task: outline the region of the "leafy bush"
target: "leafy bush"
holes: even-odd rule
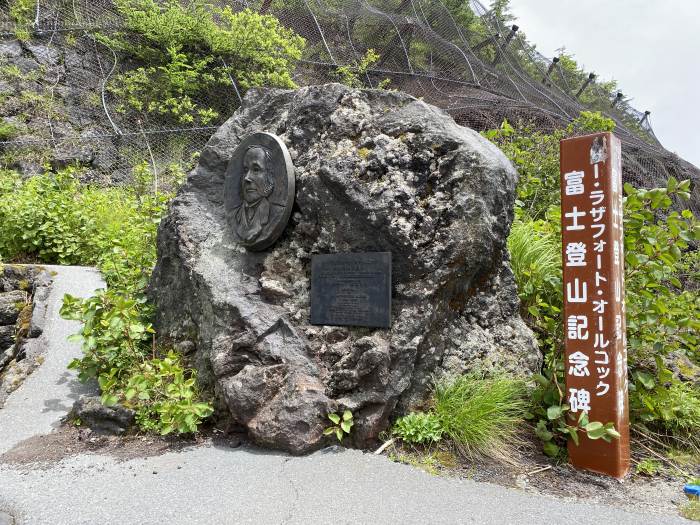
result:
[[[292,77],[295,61],[299,59],[305,46],[304,39],[282,26],[276,18],[251,11],[233,12],[229,6],[221,9],[201,0],[186,3],[170,0],[161,3],[153,0],[115,0],[115,6],[124,19],[126,32],[100,37],[104,43],[133,57],[145,65],[117,76],[109,88],[121,101],[119,108],[122,112],[130,109],[182,124],[187,123],[208,124],[222,114],[227,115],[234,111],[233,80],[241,92],[257,86],[295,87]],[[228,96],[219,96],[220,91],[230,92]],[[141,39],[134,39],[133,34],[140,35]]]
[[[214,412],[210,404],[197,401],[196,371],[184,369],[181,357],[171,351],[162,359],[155,358],[142,362],[133,370],[125,385],[110,376],[106,378],[102,375],[101,388],[115,397],[109,401],[117,401],[123,391],[124,405],[135,409],[137,422],[142,429],[156,431],[162,434],[195,432],[202,421]]]
[[[441,382],[436,385],[434,396],[434,413],[443,431],[443,436],[450,438],[459,452],[466,457],[486,456],[495,458],[508,459],[513,450],[519,445],[523,422],[528,406],[526,399],[527,390],[524,382],[505,376],[486,378],[472,374]]]
[[[185,367],[180,356],[156,346],[151,322],[152,308],[147,302],[144,291],[156,258],[155,241],[157,226],[166,209],[170,195],[148,193],[140,194],[128,188],[102,188],[81,184],[78,179],[80,171],[74,168],[25,180],[11,172],[0,172],[0,259],[30,259],[38,262],[98,266],[110,287],[85,300],[65,295],[61,316],[84,323],[80,331],[72,339],[82,341],[84,355],[70,364],[70,368],[77,370],[81,380],[98,379],[102,392],[102,402],[108,405],[119,402],[136,410],[138,425],[144,430],[155,430],[161,433],[194,431],[204,418],[212,412],[210,405],[199,401],[195,372]]]
[[[648,190],[635,188],[625,183],[626,198],[624,211],[625,245],[627,325],[629,350],[633,360],[640,363],[657,355],[667,355],[674,351],[681,351],[698,360],[697,352],[700,329],[700,295],[696,291],[686,290],[678,277],[683,269],[683,252],[689,248],[689,244],[700,239],[700,224],[688,209],[681,213],[671,210],[673,199],[686,200],[690,197],[690,181],[679,182],[671,177],[667,187]]]
[[[27,41],[30,36],[30,30],[34,17],[36,8],[37,0],[10,0],[9,13],[15,25],[15,36],[20,40]]]
[[[412,412],[398,419],[395,423],[393,429],[393,434],[408,443],[417,444],[430,444],[439,442],[442,438],[443,430],[437,415],[433,413],[419,412]]]
[[[557,130],[550,134],[537,131],[530,125],[521,122],[514,128],[508,121],[504,121],[500,128],[483,132],[484,136],[498,145],[515,166],[520,175],[516,203],[519,212],[534,220],[547,218],[548,211],[560,206],[559,173],[559,140],[578,134],[614,130],[614,121],[598,114],[585,111],[565,129]]]
[[[165,202],[149,196],[138,198],[126,191],[113,188],[108,189],[85,186],[78,181],[79,169],[69,168],[58,173],[23,180],[14,172],[0,172],[0,220],[3,225],[0,235],[0,251],[7,259],[20,258],[34,258],[46,263],[93,265],[110,258],[110,253],[115,243],[131,246],[135,253],[145,251],[154,237],[147,232],[153,229],[151,212],[156,215],[164,210]]]
[[[685,437],[691,441],[700,444],[700,439],[697,435],[700,425],[700,392],[697,387],[679,380],[673,374],[664,364],[661,356],[656,356],[656,373],[652,374],[637,366],[632,373],[633,381],[630,386],[630,411],[635,420],[656,430],[673,435]]]

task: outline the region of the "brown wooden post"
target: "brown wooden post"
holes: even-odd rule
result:
[[[627,363],[625,326],[623,229],[622,218],[622,160],[620,140],[609,132],[591,135],[562,140],[560,147],[564,312],[566,399],[571,408],[569,416],[572,425],[584,411],[591,422],[613,423],[621,437],[608,443],[601,439],[593,440],[580,433],[580,445],[569,442],[568,451],[573,466],[621,478],[630,470]]]

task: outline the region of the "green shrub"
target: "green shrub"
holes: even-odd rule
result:
[[[82,342],[83,356],[72,361],[69,368],[77,370],[81,380],[98,379],[104,404],[110,405],[118,402],[135,409],[141,430],[164,432],[192,432],[212,411],[210,405],[199,401],[195,372],[185,367],[179,356],[157,346],[151,320],[153,312],[145,297],[145,288],[156,258],[155,240],[158,223],[165,212],[170,195],[155,193],[139,193],[130,188],[103,188],[80,184],[77,167],[24,180],[12,172],[0,172],[0,258],[10,260],[19,258],[51,263],[99,266],[107,282],[109,289],[97,291],[93,297],[81,299],[66,295],[61,310],[62,317],[82,322],[81,331],[71,338]]]
[[[559,144],[562,139],[578,134],[614,130],[614,122],[598,113],[584,112],[566,128],[549,133],[538,132],[528,123],[518,123],[514,128],[508,121],[504,121],[500,128],[483,132],[484,136],[498,145],[515,166],[519,173],[516,206],[522,214],[534,220],[545,219],[552,208],[558,208],[560,204]]]
[[[14,124],[3,119],[0,119],[0,141],[7,141],[15,137],[19,132],[18,128]]]
[[[83,185],[79,181],[80,169],[72,167],[62,171],[24,180],[13,172],[0,172],[0,222],[3,226],[0,232],[0,251],[5,259],[30,258],[46,263],[74,265],[96,265],[108,267],[108,277],[117,279],[119,257],[113,251],[121,246],[127,246],[136,259],[146,253],[150,254],[150,262],[154,260],[155,220],[164,213],[167,197],[150,195],[138,196],[127,190],[115,188],[101,188]]]
[[[83,356],[72,361],[69,368],[78,370],[81,381],[109,376],[118,380],[124,380],[132,370],[149,357],[149,346],[154,332],[151,324],[147,322],[150,310],[142,300],[111,290],[98,290],[94,296],[84,299],[74,297],[68,294],[64,298],[61,314],[64,318],[83,322],[80,333],[72,336],[72,340],[82,342]]]
[[[133,369],[125,384],[120,382],[115,378],[102,376],[101,388],[115,397],[108,401],[118,402],[123,392],[124,405],[136,409],[136,421],[142,429],[155,431],[161,434],[195,432],[202,421],[213,413],[213,409],[209,403],[199,402],[196,384],[196,371],[185,369],[180,356],[171,351],[163,358],[146,360]]]
[[[697,434],[700,429],[700,390],[694,384],[681,382],[663,363],[662,358],[657,356],[656,361],[657,370],[654,375],[637,367],[632,373],[633,380],[630,385],[630,412],[636,421],[662,433],[682,437],[700,446],[700,438]]]
[[[680,351],[699,363],[697,353],[700,329],[700,295],[697,290],[685,290],[679,278],[684,268],[684,251],[688,250],[690,243],[700,239],[700,224],[688,209],[681,212],[671,210],[673,199],[686,200],[690,197],[690,181],[679,182],[671,177],[667,187],[647,190],[635,188],[625,183],[626,196],[624,211],[627,325],[630,360],[641,363],[654,357]]]
[[[295,87],[292,77],[295,63],[300,57],[305,45],[304,39],[282,26],[276,18],[251,11],[233,12],[230,7],[221,9],[201,0],[186,3],[170,0],[161,3],[153,0],[115,0],[115,6],[124,19],[126,33],[100,37],[104,43],[133,57],[144,65],[116,76],[109,89],[120,99],[120,111],[133,110],[162,118],[180,124],[191,123],[207,125],[222,115],[231,115],[237,102],[231,83],[233,78],[241,92],[257,86]],[[229,94],[221,97],[221,91]]]
[[[519,445],[523,428],[523,419],[528,409],[527,390],[523,381],[503,376],[486,378],[471,374],[440,382],[436,385],[434,396],[434,413],[443,431],[443,436],[449,438],[460,453],[469,458],[484,456],[508,460],[515,448]]]
[[[394,435],[400,438],[407,443],[418,444],[430,444],[439,442],[442,438],[443,430],[436,414],[423,412],[412,412],[398,419],[395,423],[392,431]]]
[[[38,0],[10,0],[9,13],[15,25],[15,36],[20,40],[25,41],[29,39],[31,25],[34,19],[37,1]]]

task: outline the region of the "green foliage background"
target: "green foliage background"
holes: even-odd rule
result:
[[[156,346],[150,320],[153,312],[145,297],[145,288],[156,258],[155,239],[158,224],[172,195],[159,193],[138,193],[132,188],[105,188],[79,183],[79,168],[69,168],[62,171],[26,179],[13,172],[0,172],[0,259],[72,265],[97,265],[104,275],[108,288],[87,299],[66,296],[60,313],[65,317],[83,322],[83,326],[74,339],[82,343],[84,355],[69,365],[78,371],[80,380],[99,379],[103,403],[110,405],[119,402],[135,411],[140,428],[166,434],[172,432],[193,432],[213,410],[208,403],[200,401],[195,372],[184,365],[182,358],[171,350]]]
[[[170,165],[155,180],[148,164],[135,164],[130,185],[117,188],[104,188],[79,182],[83,171],[78,166],[53,173],[47,166],[45,175],[25,180],[14,172],[0,171],[0,259],[74,265],[96,265],[103,273],[108,287],[85,300],[66,295],[61,314],[84,324],[74,339],[82,343],[84,355],[70,363],[82,380],[98,379],[104,405],[120,403],[135,410],[140,429],[164,434],[192,432],[213,412],[210,404],[201,400],[194,370],[188,368],[183,356],[158,344],[151,322],[153,312],[145,297],[145,289],[156,259],[155,240],[158,223],[165,213],[173,190],[184,177],[180,163]],[[220,8],[202,0],[188,2],[144,0],[114,0],[114,7],[123,20],[123,31],[104,31],[95,38],[118,54],[130,68],[114,76],[108,87],[121,113],[136,113],[140,126],[208,125],[232,114],[239,101],[230,96],[232,82],[241,94],[256,86],[296,87],[291,76],[306,44],[303,38],[282,26],[277,19],[247,9],[236,13],[229,7]],[[18,39],[29,38],[36,0],[11,0],[9,6]],[[31,96],[21,114],[47,107],[47,100],[32,92],[25,92]],[[16,126],[4,120],[0,120],[0,139],[8,139],[17,134]],[[14,65],[3,66],[3,71],[17,80],[30,81]]]
[[[233,113],[239,100],[219,94],[230,92],[233,81],[242,95],[251,87],[266,86],[293,88],[292,72],[305,46],[304,39],[285,27],[273,16],[259,14],[248,9],[235,13],[229,6],[222,9],[200,0],[184,3],[174,0],[159,2],[152,0],[115,0],[115,7],[122,16],[125,24],[124,32],[100,35],[100,41],[142,65],[116,76],[108,88],[120,101],[117,109],[122,112],[137,111],[145,116],[179,124],[209,124]]]
[[[698,221],[689,210],[672,211],[673,200],[689,199],[690,182],[671,179],[667,187],[647,190],[625,185],[624,214],[628,353],[630,376],[630,406],[634,429],[641,433],[652,433],[668,440],[697,446],[700,427],[700,357],[698,350],[700,327],[700,293],[687,286],[689,273],[697,270],[697,242],[700,237]],[[545,356],[545,365],[533,395],[533,409],[538,434],[545,442],[545,451],[554,456],[562,453],[566,438],[586,428],[567,415],[569,409],[564,393],[564,385],[559,165],[559,140],[580,133],[614,130],[614,123],[598,114],[585,112],[566,129],[547,134],[535,131],[526,124],[514,126],[505,121],[500,129],[485,132],[485,136],[496,143],[512,161],[520,173],[514,223],[508,243],[525,319],[536,332]]]

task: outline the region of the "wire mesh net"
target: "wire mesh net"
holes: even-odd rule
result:
[[[623,96],[612,93],[593,77],[578,73],[538,53],[517,29],[476,0],[465,2],[444,0],[219,0],[216,5],[238,11],[246,9],[275,16],[282,24],[307,39],[304,53],[293,74],[298,86],[337,81],[339,66],[355,68],[364,86],[376,88],[389,82],[390,88],[405,91],[447,111],[460,124],[479,130],[497,128],[503,120],[527,122],[531,128],[547,132],[566,126],[584,110],[596,110],[613,119],[625,153],[625,180],[644,187],[662,186],[669,177],[694,180],[694,210],[697,214],[699,170],[663,148],[654,134],[649,113],[636,110]],[[228,81],[200,94],[191,103],[216,110],[206,121],[174,122],[154,117],[147,104],[129,106],[111,89],[116,78],[136,67],[133,58],[112,47],[102,35],[124,34],[125,22],[111,0],[38,0],[29,27],[29,38],[21,43],[16,39],[16,21],[11,18],[8,5],[0,0],[0,113],[16,129],[11,139],[0,134],[0,166],[19,168],[26,173],[38,173],[45,165],[59,166],[76,160],[87,167],[90,178],[111,183],[127,179],[133,166],[146,161],[156,170],[165,170],[172,162],[188,166],[213,132],[239,106],[243,90],[233,68],[227,68],[223,57],[212,57],[212,67],[224,66]],[[370,48],[380,57],[365,71],[356,68]],[[142,36],[127,33],[126,37],[137,46]]]

